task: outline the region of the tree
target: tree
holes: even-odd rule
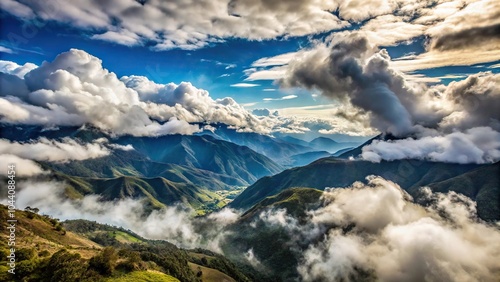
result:
[[[107,276],[111,275],[115,268],[117,262],[118,256],[116,250],[112,247],[107,247],[102,250],[102,252],[90,259],[89,264],[91,268],[92,268],[101,274]]]

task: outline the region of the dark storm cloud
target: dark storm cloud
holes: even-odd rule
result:
[[[444,51],[456,49],[462,49],[466,47],[478,45],[491,41],[498,41],[500,45],[500,23],[491,25],[479,27],[475,27],[468,29],[458,31],[443,35],[436,38],[431,42],[431,49],[436,49],[440,51]],[[500,17],[500,12],[498,16]]]
[[[409,102],[407,90],[403,86],[402,79],[388,67],[389,58],[386,52],[375,53],[365,37],[352,33],[350,36],[336,40],[331,45],[316,52],[306,54],[303,58],[291,62],[286,77],[280,82],[286,86],[303,87],[310,89],[320,89],[325,96],[338,100],[348,101],[354,105],[372,114],[372,126],[382,131],[399,135],[403,135],[409,132],[413,123],[412,118],[404,103]]]
[[[374,48],[370,45],[365,37],[358,33],[347,33],[334,36],[326,43],[321,43],[309,50],[297,53],[296,58],[290,61],[285,77],[279,81],[284,87],[301,87],[318,90],[325,96],[335,100],[345,106],[354,108],[352,121],[357,114],[367,113],[371,126],[384,133],[390,133],[404,139],[391,142],[380,141],[364,148],[362,158],[373,161],[403,159],[409,158],[458,163],[490,163],[500,160],[500,142],[498,142],[500,127],[500,75],[489,72],[474,74],[461,81],[452,82],[447,86],[443,85],[429,86],[424,83],[407,81],[404,74],[393,69],[387,51]]]

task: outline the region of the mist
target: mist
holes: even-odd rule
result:
[[[64,183],[55,181],[43,182],[23,181],[18,184],[17,201],[16,205],[20,210],[28,206],[39,208],[40,212],[62,220],[83,219],[121,227],[131,230],[141,236],[148,239],[165,240],[184,248],[195,248],[200,247],[221,253],[220,244],[224,239],[225,235],[224,227],[235,222],[239,216],[239,212],[226,208],[205,217],[195,218],[195,211],[191,208],[179,203],[165,208],[147,213],[142,200],[138,199],[127,198],[114,201],[102,201],[99,195],[88,195],[80,199],[72,200],[67,198],[64,194],[65,187]]]
[[[421,188],[422,197],[418,202],[426,202],[426,206],[416,204],[411,196],[396,184],[380,177],[370,176],[366,184],[358,182],[347,188],[327,188],[322,196],[320,208],[307,211],[306,219],[302,223],[282,209],[267,209],[254,219],[253,226],[281,227],[291,239],[288,245],[297,255],[299,262],[297,271],[303,281],[358,281],[362,280],[399,281],[496,281],[500,274],[500,263],[497,258],[500,254],[500,225],[482,222],[477,216],[475,201],[454,192],[444,193],[433,193],[428,187]],[[252,259],[263,259],[257,254],[252,253]]]

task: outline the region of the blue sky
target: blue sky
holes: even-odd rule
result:
[[[102,60],[102,66],[120,77],[134,75],[143,76],[159,84],[190,82],[197,88],[207,90],[213,99],[231,98],[248,110],[267,108],[292,116],[337,118],[335,110],[343,101],[333,98],[320,87],[287,87],[265,74],[265,70],[278,70],[284,72],[292,68],[289,63],[303,55],[304,50],[320,50],[322,45],[331,45],[349,34],[362,34],[376,50],[387,50],[393,68],[403,73],[406,80],[419,82],[429,86],[463,80],[469,75],[485,71],[499,73],[498,38],[479,36],[470,40],[482,45],[480,49],[460,40],[460,35],[475,29],[487,30],[498,23],[494,13],[498,6],[495,1],[473,1],[464,7],[457,1],[449,0],[432,6],[420,1],[414,6],[402,0],[395,7],[393,1],[377,0],[360,4],[353,0],[350,5],[309,1],[291,3],[284,0],[272,3],[232,1],[202,1],[188,6],[184,1],[165,2],[147,1],[143,6],[134,1],[61,3],[52,0],[43,5],[34,1],[22,0],[18,1],[8,0],[1,5],[0,54],[2,60],[14,62],[20,65],[29,62],[39,65],[44,61],[52,61],[56,56],[73,48],[82,50]],[[268,64],[270,58],[290,53],[289,59],[277,64]],[[268,62],[262,67],[251,66],[258,60]],[[323,129],[332,132],[337,123],[333,123]],[[377,130],[368,130],[362,134],[373,134]],[[265,79],[252,79],[252,74],[258,76]],[[448,47],[441,42],[451,42]],[[479,17],[483,10],[486,14]]]
[[[252,41],[240,39],[230,39],[223,43],[216,44],[196,50],[187,50],[177,49],[161,51],[153,51],[146,47],[140,46],[125,46],[110,42],[89,39],[83,31],[64,25],[50,22],[41,27],[31,39],[15,44],[16,40],[9,40],[9,34],[23,34],[23,25],[34,26],[30,22],[26,22],[7,14],[2,18],[1,45],[16,50],[16,54],[1,53],[1,58],[23,64],[27,62],[31,62],[39,65],[45,60],[49,61],[59,54],[72,48],[82,49],[103,60],[103,66],[114,72],[119,76],[128,75],[142,75],[160,83],[189,81],[201,88],[208,90],[214,98],[221,98],[231,96],[241,103],[260,102],[260,106],[278,108],[299,105],[312,105],[317,103],[308,95],[301,95],[296,101],[262,102],[262,98],[279,98],[290,94],[286,91],[274,92],[267,91],[263,89],[280,89],[270,81],[246,82],[260,85],[255,87],[230,87],[234,84],[244,83],[245,75],[244,70],[248,69],[253,62],[263,57],[270,57],[284,53],[295,51],[308,45],[307,37],[294,38],[286,40],[282,39],[261,41]]]

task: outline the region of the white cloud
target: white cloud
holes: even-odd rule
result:
[[[80,219],[90,220],[122,227],[131,230],[147,239],[166,240],[185,248],[193,248],[200,247],[220,252],[220,244],[226,236],[225,226],[234,223],[239,216],[237,212],[227,208],[211,214],[204,218],[194,219],[194,210],[181,205],[173,205],[161,210],[156,210],[147,214],[141,199],[135,199],[127,198],[114,201],[104,201],[97,195],[88,195],[81,199],[71,200],[64,196],[65,184],[58,182],[34,182],[28,181],[18,183],[17,204],[20,207],[30,206],[39,208],[41,213],[50,215],[61,220]],[[203,226],[209,226],[208,230],[203,231]]]
[[[108,146],[114,149],[117,149],[125,151],[129,151],[134,150],[134,147],[130,144],[125,145],[113,144],[108,144]]]
[[[266,80],[274,80],[282,78],[285,74],[286,70],[286,68],[282,67],[274,67],[270,69],[256,70],[255,70],[247,72],[248,77],[244,79],[247,81]]]
[[[325,191],[323,196],[324,206],[310,213],[312,221],[316,227],[306,226],[301,230],[307,234],[312,234],[311,230],[328,230],[318,233],[315,238],[323,236],[324,240],[311,246],[305,251],[303,263],[297,268],[305,281],[323,280],[330,281],[371,273],[377,280],[388,281],[413,281],[436,280],[461,281],[494,280],[499,273],[500,265],[494,258],[500,250],[500,232],[494,227],[478,222],[474,202],[462,195],[451,192],[447,194],[432,194],[428,189],[424,190],[426,197],[435,203],[426,208],[413,204],[409,195],[396,184],[378,177],[371,177],[367,186],[356,182],[352,188],[338,188]],[[352,231],[343,232],[339,227],[353,225]]]
[[[38,67],[37,65],[31,63],[27,63],[21,66],[13,62],[0,60],[0,72],[1,72],[9,74],[14,75],[20,78],[24,78],[25,74],[34,69]]]
[[[0,46],[0,52],[11,54],[17,53],[15,51],[9,48],[2,46]]]
[[[198,131],[198,127],[177,119],[172,115],[164,117],[162,124],[152,120],[145,110],[147,106],[140,101],[138,93],[134,90],[127,87],[117,78],[115,74],[103,68],[99,59],[79,50],[73,49],[68,52],[62,53],[52,62],[46,62],[39,67],[29,64],[20,67],[11,62],[2,62],[2,72],[12,73],[25,80],[16,80],[11,77],[3,77],[9,83],[17,83],[24,87],[11,87],[12,91],[6,91],[0,95],[0,108],[4,109],[1,121],[11,123],[38,124],[50,126],[61,125],[82,125],[88,123],[104,130],[117,134],[150,135],[159,135],[176,133],[189,134]]]
[[[106,41],[117,43],[122,45],[131,46],[137,45],[141,43],[140,41],[140,37],[138,35],[127,30],[122,30],[118,32],[112,31],[108,31],[102,34],[96,34],[90,37],[93,39],[96,39]]]
[[[284,96],[280,98],[263,98],[263,101],[274,101],[287,100],[294,99],[298,97],[297,95],[288,95]]]
[[[279,66],[288,64],[290,60],[294,58],[296,56],[296,52],[288,52],[290,53],[281,54],[276,56],[270,57],[265,57],[253,62],[251,66],[254,67],[260,67]]]
[[[105,1],[73,3],[67,3],[63,6],[56,0],[47,0],[43,4],[36,2],[24,2],[8,0],[2,2],[1,8],[19,17],[27,19],[40,18],[46,21],[55,21],[83,29],[94,39],[106,40],[126,45],[135,45],[147,42],[153,45],[152,50],[162,50],[175,48],[192,49],[203,47],[212,42],[219,42],[227,38],[243,38],[253,40],[261,40],[287,36],[300,36],[319,33],[348,26],[347,22],[339,20],[332,12],[338,7],[335,3],[315,0],[292,2],[286,0],[269,2],[264,1],[216,0],[204,0],[191,3],[179,2],[147,1],[142,5],[136,1]]]
[[[26,142],[25,143],[15,142],[4,139],[0,139],[0,154],[8,154],[15,155],[21,158],[42,161],[66,162],[72,160],[82,160],[101,157],[109,155],[110,151],[100,143],[92,143],[82,144],[71,138],[64,138],[60,141],[50,140],[46,138],[40,138],[36,141]]]
[[[233,87],[244,88],[248,88],[260,86],[259,84],[247,83],[238,83],[236,84],[232,84],[229,86]]]
[[[410,138],[401,140],[391,141],[375,141],[369,145],[363,147],[362,158],[370,161],[379,162],[382,160],[415,159],[424,159],[439,162],[448,162],[465,164],[468,163],[492,163],[500,160],[500,133],[488,127],[479,127],[466,130],[464,133],[460,132],[451,133],[443,136],[427,136],[417,139]]]
[[[16,176],[25,177],[29,177],[45,173],[41,167],[37,163],[33,161],[28,159],[24,159],[12,154],[0,154],[0,165],[4,168],[6,168],[10,165],[14,165],[14,168]],[[8,176],[7,168],[0,171],[0,175]]]
[[[377,17],[370,20],[364,25],[360,29],[369,40],[371,44],[378,46],[392,46],[403,41],[406,41],[423,34],[426,30],[426,26],[405,21],[404,18],[389,14]]]

